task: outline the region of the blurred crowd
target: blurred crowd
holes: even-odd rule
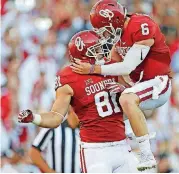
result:
[[[27,153],[28,149],[39,129],[32,125],[19,125],[17,122],[17,116],[20,110],[29,108],[36,112],[46,111],[50,109],[54,98],[54,82],[56,73],[64,66],[68,63],[68,56],[67,45],[71,37],[77,32],[81,30],[91,29],[91,25],[89,21],[89,12],[92,6],[98,0],[1,0],[1,79],[1,117],[0,121],[1,127],[1,168],[11,167],[19,172],[36,172],[39,170],[32,165]],[[127,6],[128,12],[147,13],[160,25],[162,31],[166,37],[166,41],[170,49],[172,58],[171,68],[173,72],[172,94],[169,102],[160,108],[152,112],[147,112],[149,130],[157,132],[156,138],[152,143],[152,147],[159,163],[158,168],[158,172],[179,172],[179,21],[179,0],[119,0],[120,3]],[[28,165],[28,168],[22,167]]]

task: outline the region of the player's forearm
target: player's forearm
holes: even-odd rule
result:
[[[42,172],[47,173],[53,173],[56,172],[51,169],[43,158],[40,151],[39,152],[36,148],[32,147],[29,152],[29,155],[34,165],[36,165]]]
[[[57,110],[55,110],[53,106],[52,111],[46,113],[42,113],[40,114],[41,120],[39,125],[38,123],[38,126],[46,128],[55,128],[57,127],[64,121],[66,113],[67,113],[68,109],[68,104],[67,106],[59,105],[59,109]]]
[[[51,112],[46,112],[48,113],[43,113],[39,114],[41,118],[41,120],[39,124],[38,125],[38,126],[46,128],[55,128],[59,126],[63,121],[64,116],[57,113]]]
[[[40,114],[41,118],[40,123],[39,122],[38,126],[46,128],[55,128],[59,126],[64,120],[65,116],[68,111],[70,102],[71,100],[71,96],[69,95],[62,95],[57,99],[56,99],[52,107],[51,111],[46,113],[42,113]]]
[[[123,62],[118,62],[120,63],[115,63],[107,65],[95,65],[94,72],[94,74],[109,75],[119,76],[122,75],[127,75],[132,71],[128,68],[130,67],[125,66]]]
[[[129,75],[132,71],[136,69],[136,67],[142,63],[146,57],[150,49],[150,47],[145,45],[135,44],[129,49],[129,50],[125,56],[123,62],[120,62],[107,65],[101,65],[101,67],[97,66],[95,67],[94,72],[98,74],[100,71],[100,74],[105,75],[112,75],[116,76],[123,75]]]
[[[107,65],[102,65],[101,68],[101,74],[104,75],[112,75],[116,76],[125,75],[129,75],[131,71],[130,67],[126,66],[124,62],[117,62],[119,63],[115,63]]]
[[[109,75],[119,76],[124,75],[129,75],[131,71],[130,67],[125,65],[127,64],[123,62],[116,62],[118,63],[114,63],[106,65],[95,65],[94,70],[94,74]]]

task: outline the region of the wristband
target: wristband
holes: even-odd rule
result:
[[[41,116],[38,114],[33,114],[34,118],[32,122],[33,123],[37,125],[40,125],[41,121]]]
[[[95,69],[95,64],[92,64],[90,68],[90,70],[89,74],[93,74]]]

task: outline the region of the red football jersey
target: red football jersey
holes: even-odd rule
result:
[[[80,121],[80,137],[83,142],[108,142],[119,141],[125,139],[125,129],[123,120],[123,116],[119,105],[117,101],[117,96],[115,95],[111,96],[107,90],[105,86],[105,82],[111,82],[116,81],[117,83],[118,78],[111,76],[106,76],[106,77],[99,75],[82,75],[74,73],[69,66],[58,73],[57,77],[58,79],[58,85],[61,86],[68,84],[72,88],[74,92],[74,96],[72,97],[71,104]]]
[[[140,14],[132,14],[129,22],[127,26],[124,30],[121,39],[116,45],[116,50],[120,55],[123,58],[132,45],[136,42],[149,39],[154,39],[155,43],[154,44],[151,48],[147,56],[143,62],[130,74],[131,79],[135,82],[139,80],[141,72],[143,71],[143,77],[141,81],[143,81],[151,79],[158,75],[169,75],[170,73],[170,64],[171,60],[170,53],[169,49],[165,42],[165,38],[163,34],[161,32],[159,27],[149,16]]]

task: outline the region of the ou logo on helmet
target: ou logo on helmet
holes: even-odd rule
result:
[[[104,9],[106,10],[101,10],[100,9],[99,14],[104,17],[109,19],[110,20],[114,17],[114,13],[108,9]]]
[[[80,38],[82,37],[77,37],[75,40],[75,44],[78,50],[81,51],[82,51],[85,45],[82,39]]]

